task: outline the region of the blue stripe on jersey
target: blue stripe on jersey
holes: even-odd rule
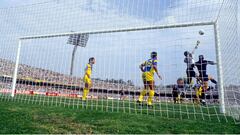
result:
[[[146,61],[145,60],[145,65],[144,72],[148,72],[151,71],[151,70],[153,66],[157,66],[157,60],[155,59],[150,59]]]

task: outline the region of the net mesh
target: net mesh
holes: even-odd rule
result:
[[[163,0],[159,1],[145,0],[115,0],[111,1],[85,0],[80,1],[74,0],[69,1],[59,0],[39,1],[38,3],[22,5],[0,9],[1,44],[0,49],[1,100],[10,100],[22,102],[78,108],[84,108],[105,111],[155,115],[165,117],[212,120],[221,121],[228,121],[228,117],[220,112],[221,100],[220,89],[223,88],[225,97],[226,114],[239,118],[239,66],[237,30],[238,23],[237,19],[238,7],[238,0],[187,0],[183,1],[175,0]],[[194,60],[198,61],[198,55],[204,55],[206,59],[214,61],[221,60],[220,69],[215,66],[208,66],[208,72],[214,79],[223,78],[222,82],[218,87],[209,81],[209,89],[206,93],[206,105],[202,106],[196,103],[196,90],[192,87],[187,87],[184,91],[182,103],[174,104],[173,88],[178,78],[186,78],[186,63],[183,62],[184,58],[183,52],[192,50],[198,40],[200,44],[195,51]],[[158,68],[163,80],[159,80],[155,75],[155,94],[152,108],[146,105],[140,106],[136,103],[143,88],[142,75],[138,65],[149,59],[151,51],[156,51],[158,55]],[[95,57],[97,63],[93,65],[92,78],[92,86],[86,102],[82,102],[83,90],[85,86],[83,78],[89,57]],[[15,98],[10,97],[16,64],[19,37],[29,36],[29,39],[22,39],[17,71]],[[74,32],[81,34],[87,34],[88,39],[84,39],[84,45],[76,47],[68,42]],[[220,50],[216,50],[216,42],[219,42]],[[204,35],[199,35],[199,30],[204,30]],[[222,52],[219,58],[217,51]],[[213,25],[217,25],[217,33]],[[192,85],[197,83],[195,78]],[[52,35],[48,36],[35,36],[37,35]],[[147,101],[148,94],[143,101]],[[166,26],[159,28],[154,26]]]
[[[239,38],[238,32],[239,28],[239,24],[238,20],[239,16],[239,8],[238,10],[239,1],[231,1],[227,0],[223,3],[221,11],[218,17],[218,21],[217,24],[219,28],[219,40],[221,48],[220,51],[222,54],[221,59],[222,57],[222,66],[223,80],[224,92],[225,96],[224,99],[226,106],[226,110],[228,114],[235,117],[235,118],[239,120],[239,113],[240,115],[239,108],[240,99],[239,86],[239,77],[238,77],[240,73],[238,69],[239,69],[239,53],[237,53],[239,50],[239,44],[238,42]],[[223,27],[226,26],[227,24],[227,27]]]

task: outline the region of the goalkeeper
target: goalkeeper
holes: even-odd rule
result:
[[[199,80],[199,79],[196,74],[194,70],[195,65],[193,64],[195,64],[194,60],[194,56],[193,56],[195,52],[195,51],[198,47],[200,43],[200,41],[198,40],[195,47],[194,48],[191,53],[187,51],[184,52],[185,59],[184,60],[184,61],[187,65],[186,73],[187,75],[187,84],[191,86],[192,84],[192,79],[193,77],[197,79],[197,83]]]
[[[162,78],[159,73],[157,69],[157,52],[152,52],[151,54],[151,58],[146,61],[140,65],[140,68],[142,72],[142,77],[144,85],[144,90],[142,90],[138,99],[138,103],[141,104],[142,104],[144,96],[146,95],[148,88],[149,90],[149,96],[147,101],[147,105],[150,106],[152,106],[152,102],[154,95],[155,91],[154,93],[154,73],[156,72],[157,75],[161,80]]]
[[[187,65],[186,73],[187,75],[187,84],[190,85],[191,85],[193,76],[195,78],[196,78],[196,74],[194,70],[194,64],[193,53],[191,53],[187,51],[185,51],[184,54],[185,57],[184,61]]]
[[[95,64],[95,59],[96,58],[92,57],[90,59],[89,57],[89,62],[86,67],[85,70],[85,74],[83,78],[83,80],[85,84],[85,86],[83,92],[82,100],[85,101],[86,101],[87,97],[88,94],[90,89],[92,86],[91,76],[93,64]]]

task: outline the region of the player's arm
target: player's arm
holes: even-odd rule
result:
[[[190,53],[193,54],[195,53],[195,49]]]
[[[186,56],[184,59],[184,63],[188,63],[188,58]]]
[[[144,72],[144,69],[145,63],[146,62],[142,63],[139,67],[142,72]]]
[[[195,47],[194,48],[191,53],[192,55],[196,52],[195,51],[198,47],[200,43],[200,41],[198,40]]]
[[[194,62],[193,65],[196,66],[200,66],[201,64],[197,62]]]
[[[158,71],[157,66],[157,62],[155,60],[153,63],[153,68],[155,71],[160,80],[162,80],[162,78]]]
[[[156,73],[160,80],[161,79],[162,81],[162,78],[158,71],[157,67],[155,66],[153,67]]]
[[[88,72],[88,67],[89,69],[88,65],[85,69],[85,75],[89,78],[90,78],[90,74]]]
[[[213,61],[207,61],[207,64],[214,65],[215,65],[217,64]]]

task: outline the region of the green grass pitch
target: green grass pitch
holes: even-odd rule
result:
[[[214,106],[202,107],[190,104],[175,104],[163,102],[155,104],[153,109],[139,106],[133,102],[113,100],[105,100],[101,99],[97,100],[89,100],[86,106],[83,106],[82,102],[78,99],[74,99],[57,97],[35,96],[19,95],[14,98],[11,98],[7,96],[0,96],[0,134],[11,133],[236,133],[240,133],[239,125],[236,125],[231,118],[220,115],[218,106]]]

